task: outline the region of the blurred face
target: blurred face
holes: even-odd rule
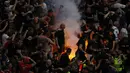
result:
[[[61,24],[60,27],[60,28],[64,30],[65,28],[65,24]]]
[[[5,1],[5,5],[8,6],[10,5],[10,1]]]
[[[49,12],[48,14],[49,16],[53,16],[53,12]]]
[[[91,8],[89,8],[91,7],[87,8],[87,13],[91,13]]]
[[[38,23],[38,17],[35,17],[34,20],[35,23]]]
[[[104,44],[107,44],[109,42],[106,40],[104,40]]]
[[[108,11],[108,7],[106,7],[105,6],[104,11]]]
[[[10,68],[12,68],[12,64],[10,62],[9,67]]]
[[[112,35],[114,34],[111,32],[109,32],[110,37]]]
[[[84,28],[87,30],[90,28],[87,26]]]
[[[102,31],[102,27],[99,26],[98,29],[100,31]]]

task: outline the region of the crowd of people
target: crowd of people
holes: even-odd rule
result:
[[[61,24],[58,29],[53,29],[57,22],[56,15],[60,14],[54,6],[53,1],[49,0],[0,0],[0,56],[0,73],[130,73],[130,46],[129,41],[130,41],[129,37],[130,27],[130,1],[128,0],[81,0],[81,2],[76,4],[81,14],[81,33],[75,33],[79,40],[76,45],[78,46],[74,59],[70,60],[69,56],[73,48],[65,46],[66,38],[65,40],[66,35],[65,31],[66,27],[64,23]],[[62,5],[59,10],[64,7]]]

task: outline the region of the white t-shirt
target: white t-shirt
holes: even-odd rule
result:
[[[118,28],[115,26],[112,27],[113,31],[114,29],[114,33],[116,40],[118,40],[118,36],[119,32]]]
[[[8,35],[4,33],[2,36],[2,43],[3,45],[8,41],[6,40],[10,37]]]
[[[128,37],[128,32],[126,28],[122,28],[120,32],[120,38],[127,37]]]

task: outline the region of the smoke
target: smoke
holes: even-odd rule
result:
[[[78,41],[79,40],[75,34],[75,32],[80,32],[80,23],[77,21],[79,21],[81,17],[79,11],[78,13],[78,9],[77,4],[81,3],[80,2],[80,0],[55,0],[56,9],[59,9],[59,12],[56,18],[57,22],[58,21],[57,25],[62,24],[60,23],[64,23],[66,25],[66,29],[69,35],[69,40],[68,38],[67,42],[72,49],[71,58],[74,57],[76,49],[76,44]],[[77,3],[75,3],[76,1]]]

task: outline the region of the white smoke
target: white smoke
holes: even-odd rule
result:
[[[74,2],[78,2],[74,0],[55,0],[55,4],[57,9],[60,8],[61,4],[63,7],[60,11],[56,19],[61,22],[58,24],[63,23],[66,25],[66,29],[69,35],[69,39],[68,40],[69,44],[71,47],[72,49],[73,48],[72,52],[73,56],[74,54],[75,50],[76,49],[72,47],[74,47],[75,47],[77,42],[79,41],[77,40],[79,40],[75,34],[75,32],[79,32],[80,30],[80,23],[77,22],[80,20],[80,16],[81,17],[79,12],[78,11],[77,4],[79,4],[80,0],[77,1],[79,2],[77,3]]]

